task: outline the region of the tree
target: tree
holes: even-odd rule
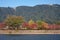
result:
[[[37,29],[37,23],[32,23],[34,24],[29,25],[29,29]]]
[[[35,23],[32,19],[28,22],[26,22],[22,23],[22,29],[37,29],[37,23]]]
[[[60,25],[60,21],[58,21],[56,22],[54,23]]]
[[[38,29],[42,29],[42,22],[44,21],[40,20],[37,20],[36,22],[38,25]]]
[[[32,29],[34,27],[30,26],[35,23],[34,22],[31,18],[28,23],[29,24],[28,29]]]
[[[21,29],[28,29],[29,24],[27,22],[23,22],[22,25]]]
[[[24,22],[24,20],[22,16],[16,16],[12,15],[14,16],[7,16],[7,17],[4,22],[5,22],[8,27],[14,29],[19,29],[20,25]]]
[[[34,24],[34,22],[31,18],[31,20],[29,20],[28,24],[30,25]]]
[[[40,20],[37,21],[38,27],[38,29],[47,29],[48,28],[48,24],[44,21]]]
[[[42,22],[42,26],[44,29],[48,29],[49,27],[48,28],[48,23],[44,22]]]

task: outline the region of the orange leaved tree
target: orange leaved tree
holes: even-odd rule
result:
[[[32,19],[27,23],[29,24],[28,28],[31,29],[37,29],[37,23],[35,23]]]

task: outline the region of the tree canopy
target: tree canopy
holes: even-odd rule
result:
[[[15,28],[19,27],[24,21],[24,18],[21,16],[7,16],[7,17],[4,22],[5,22],[7,26]]]

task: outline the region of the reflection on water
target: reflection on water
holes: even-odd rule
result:
[[[23,35],[19,34],[15,35],[13,34],[9,35],[11,34],[7,35],[4,34],[3,36],[3,34],[1,35],[0,33],[0,40],[60,40],[60,34],[27,34]]]

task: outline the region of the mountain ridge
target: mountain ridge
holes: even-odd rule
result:
[[[23,16],[27,22],[28,20],[33,19],[35,21],[41,19],[39,20],[43,20],[49,23],[54,23],[56,21],[60,21],[60,5],[56,4],[51,5],[47,4],[49,5],[43,4],[45,5],[41,5],[31,6],[33,7],[29,6],[20,6],[16,7],[16,9],[9,7],[0,7],[0,22],[3,22],[4,20],[7,16],[8,15],[10,15]]]

